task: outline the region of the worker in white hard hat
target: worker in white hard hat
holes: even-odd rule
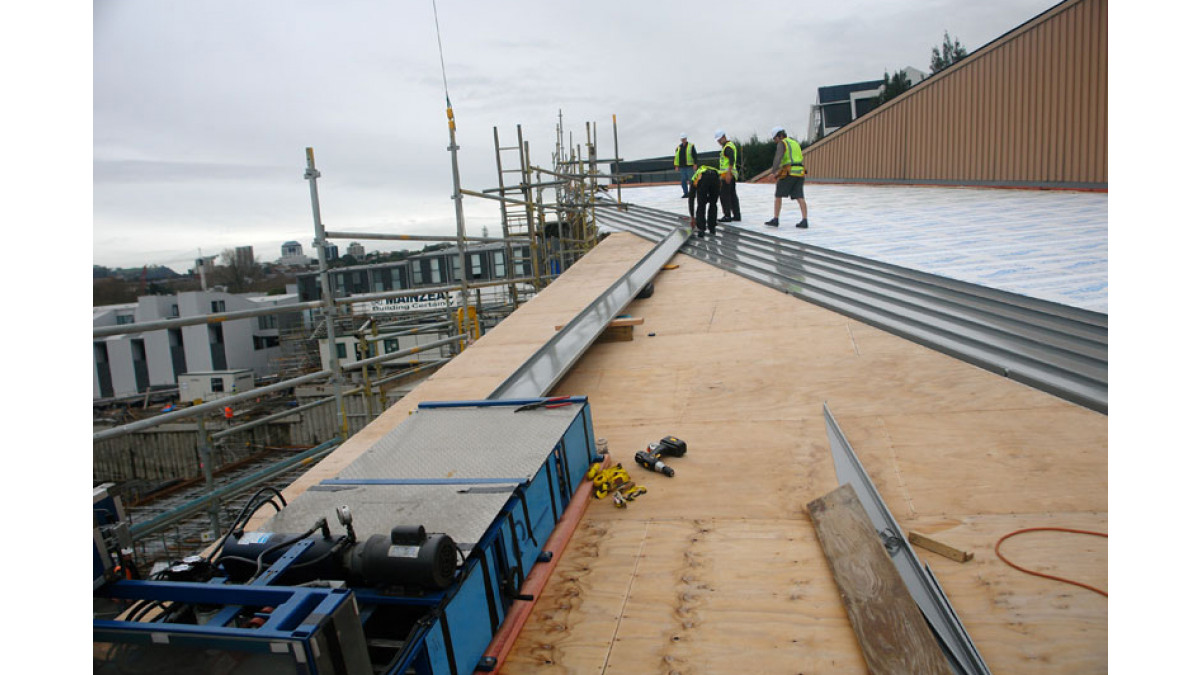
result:
[[[683,190],[682,198],[687,198],[689,194],[689,188],[692,176],[696,168],[695,151],[695,147],[693,143],[688,142],[686,133],[680,133],[680,143],[675,150],[674,163],[675,168],[680,172],[681,185]]]
[[[807,216],[807,207],[803,191],[806,172],[803,163],[803,154],[799,142],[787,136],[785,129],[780,126],[771,129],[771,135],[777,146],[772,166],[772,174],[775,179],[774,217],[764,223],[770,227],[778,227],[783,198],[795,199],[801,210],[802,220],[796,224],[797,228],[806,229],[808,225]]]
[[[737,222],[741,220],[740,202],[736,192],[738,153],[738,147],[726,137],[724,130],[717,130],[713,135],[722,148],[719,158],[719,171],[721,182],[720,200],[723,215],[718,222]]]

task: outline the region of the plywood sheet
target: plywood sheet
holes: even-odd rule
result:
[[[1107,606],[1104,598],[1075,587],[1041,580],[1007,568],[990,550],[996,539],[1027,522],[1061,522],[1106,529],[1107,418],[1041,392],[693,260],[676,255],[680,268],[657,275],[654,296],[633,302],[630,310],[646,322],[630,343],[595,345],[554,393],[587,395],[592,403],[596,433],[649,491],[626,511],[595,503],[583,521],[590,529],[589,549],[613,560],[588,559],[586,572],[573,574],[571,613],[537,611],[517,641],[517,652],[503,672],[608,673],[640,672],[687,673],[863,673],[867,670],[803,505],[837,486],[820,406],[827,401],[902,527],[912,527],[974,552],[975,560],[961,564],[928,554],[927,558],[993,672],[1089,673],[1107,670]],[[1052,538],[1031,546],[1027,563],[1068,568],[1104,584],[1107,549]],[[669,460],[677,475],[670,479],[633,466],[633,453],[669,433],[689,442],[688,456]],[[596,536],[642,539],[603,544]],[[546,593],[560,594],[560,579],[552,578]],[[614,593],[622,595],[621,611],[613,618]]]
[[[562,564],[575,559],[575,569],[566,575],[566,587],[580,591],[565,600],[556,588],[538,601],[534,619],[557,627],[553,636],[537,632],[538,639],[520,639],[503,672],[619,673],[862,672],[866,665],[855,648],[849,626],[810,529],[797,527],[793,520],[703,519],[693,518],[644,521],[639,529],[627,520],[609,521],[572,541]],[[617,570],[626,582],[622,588],[610,587],[606,580]],[[585,642],[587,634],[607,637],[607,643]],[[600,595],[595,612],[588,611],[593,593]],[[614,620],[602,620],[615,612]]]
[[[658,273],[652,297],[631,302],[624,312],[644,318],[632,341],[594,345],[553,393],[589,396],[596,434],[650,491],[625,510],[593,502],[502,670],[507,673],[865,673],[867,669],[803,505],[838,486],[820,408],[828,403],[901,526],[932,534],[977,555],[964,565],[930,554],[928,560],[993,673],[1103,673],[1107,666],[1107,601],[1094,593],[1022,574],[1000,563],[990,548],[1003,534],[1022,527],[1052,524],[1104,530],[1107,526],[1107,418],[679,254],[678,268]],[[527,357],[651,248],[650,241],[615,233],[533,299],[303,477],[294,490],[334,475],[423,401],[484,398]],[[1107,547],[1066,537],[1006,542],[1025,565],[1079,575],[1106,587]],[[689,442],[687,457],[668,461],[678,472],[670,479],[633,465],[633,453],[670,433]]]

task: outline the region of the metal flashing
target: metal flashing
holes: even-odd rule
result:
[[[990,672],[931,570],[921,563],[876,489],[865,469],[855,454],[826,404],[823,408],[827,432],[839,484],[851,484],[857,494],[906,586],[922,612],[956,673],[979,675]]]
[[[815,246],[790,241],[735,228],[723,228],[715,238],[689,240],[681,251],[695,258],[757,282],[850,317],[1099,412],[1107,413],[1107,315],[934,275]],[[681,222],[681,215],[631,205],[623,210],[597,210],[601,224],[652,239]]]
[[[608,325],[653,278],[662,266],[687,242],[690,232],[686,227],[677,224],[648,238],[659,240],[654,248],[541,347],[488,396],[489,400],[526,398],[544,396],[571,368]]]

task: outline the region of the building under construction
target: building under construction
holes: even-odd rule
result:
[[[276,487],[224,486],[154,521],[131,523],[109,488],[96,489],[95,672],[148,672],[204,662],[211,672],[396,673],[826,673],[1094,673],[1108,665],[1107,552],[1107,313],[786,238],[749,222],[692,239],[686,213],[639,205],[639,188],[617,193],[596,168],[621,158],[600,159],[593,124],[583,148],[557,146],[552,167],[537,167],[523,147],[495,145],[501,187],[455,195],[497,200],[505,228],[499,242],[470,242],[459,232],[438,312],[453,351],[402,397],[374,409],[351,434],[346,402],[380,384],[373,367],[404,355],[363,350],[352,382],[334,357],[324,369],[260,388],[268,393],[313,384],[328,388],[323,405],[342,419],[334,437],[296,454],[302,474]],[[1106,199],[1107,2],[1067,0],[825,138],[804,153],[814,196],[824,181],[866,195],[883,183],[945,200],[963,225],[998,208],[995,188],[1036,187],[1045,206],[1078,196]],[[212,542],[137,579],[137,541],[197,514],[212,519]],[[319,296],[299,303],[320,309],[327,336],[350,306],[413,296],[413,287],[335,292],[322,269]],[[471,280],[471,245],[527,246],[530,275]],[[200,416],[218,411],[232,397],[97,431],[97,442]],[[1019,101],[1031,142],[1051,149],[1010,160],[994,146],[1014,122],[998,105]],[[511,299],[509,312],[487,331],[473,328],[473,280]],[[950,125],[923,125],[924,110],[957,107],[960,95],[983,109]],[[325,232],[320,223],[315,160],[308,156],[316,238],[370,239],[368,232]],[[742,210],[769,205],[770,187],[747,184]],[[1026,238],[1052,252],[1065,218]],[[856,228],[878,240],[892,225],[863,215]],[[1000,275],[1037,268],[1028,251]],[[975,244],[950,233],[943,249],[961,251]],[[505,186],[509,163],[521,177]]]

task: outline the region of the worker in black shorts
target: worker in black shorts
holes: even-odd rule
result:
[[[692,218],[693,228],[700,238],[704,237],[706,226],[710,234],[715,235],[717,220],[717,204],[720,193],[720,179],[716,170],[706,165],[699,165],[691,179],[692,188],[689,192],[689,214]],[[699,209],[695,208],[697,197],[699,201]]]
[[[772,227],[778,227],[783,198],[795,199],[801,210],[802,220],[795,226],[804,229],[808,228],[807,215],[807,208],[803,190],[806,171],[803,165],[803,155],[798,141],[788,137],[783,127],[776,127],[771,131],[773,140],[778,144],[772,166],[772,172],[776,179],[774,207],[774,217],[763,224]]]

